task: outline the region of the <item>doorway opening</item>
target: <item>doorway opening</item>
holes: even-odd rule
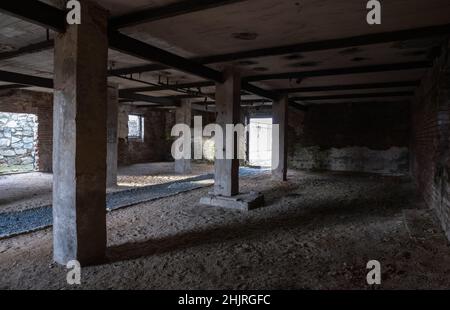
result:
[[[251,118],[249,124],[249,164],[252,166],[267,167],[271,167],[272,155],[272,118]]]

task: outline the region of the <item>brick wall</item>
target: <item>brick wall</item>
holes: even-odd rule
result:
[[[52,159],[53,137],[53,103],[49,104],[41,105],[37,111],[38,124],[37,147],[38,166],[38,170],[42,172],[52,172]]]
[[[48,172],[52,172],[52,157],[53,107],[53,95],[50,93],[35,92],[27,90],[9,90],[0,92],[0,112],[35,114],[37,116],[38,126],[38,132],[37,155],[38,159],[37,166],[37,171]]]
[[[450,240],[450,214],[449,189],[450,167],[449,131],[450,117],[449,113],[450,95],[450,69],[449,44],[446,44],[442,50],[441,54],[436,60],[432,69],[428,71],[416,93],[412,109],[412,136],[411,143],[412,155],[411,168],[418,190],[429,207],[435,210],[447,235]]]
[[[128,165],[137,163],[154,162],[160,162],[172,160],[170,155],[171,143],[170,132],[172,125],[175,121],[173,112],[167,111],[161,111],[151,110],[147,108],[138,108],[127,105],[124,105],[119,108],[119,165]],[[140,141],[128,138],[128,114],[139,115],[144,116],[144,140]]]
[[[324,104],[312,106],[306,113],[290,109],[288,144],[289,167],[301,169],[366,172],[396,174],[409,174],[409,117],[410,107],[409,103],[379,103],[331,104]]]

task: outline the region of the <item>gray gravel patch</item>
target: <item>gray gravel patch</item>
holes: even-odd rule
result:
[[[111,211],[145,202],[168,197],[189,191],[213,185],[214,174],[207,174],[188,179],[138,188],[129,189],[122,191],[107,194],[107,200],[106,207],[108,211]],[[52,209],[51,205],[44,206],[27,210],[2,213],[0,215],[0,239],[7,238],[25,233],[47,228],[52,226]],[[269,171],[266,169],[244,168],[240,168],[240,177],[252,176]]]

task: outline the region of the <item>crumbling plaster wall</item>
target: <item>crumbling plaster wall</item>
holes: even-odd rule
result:
[[[389,174],[409,174],[409,120],[410,106],[408,102],[403,103],[364,103],[342,104],[323,104],[311,106],[306,113],[290,109],[289,123],[288,146],[289,168],[313,170],[350,171]]]

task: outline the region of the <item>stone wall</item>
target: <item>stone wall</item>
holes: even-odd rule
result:
[[[11,113],[32,114],[37,116],[37,141],[35,157],[36,158],[35,167],[38,171],[47,172],[52,172],[52,156],[53,134],[53,96],[51,93],[37,92],[26,90],[8,90],[0,92],[0,112]]]
[[[37,116],[30,114],[4,113],[0,112],[0,172],[29,171],[35,169],[35,144],[37,136]]]
[[[290,108],[288,143],[289,168],[314,170],[349,171],[392,174],[409,174],[409,118],[410,108],[409,103],[356,103],[354,104],[324,104],[313,106],[306,112],[296,111]]]
[[[447,43],[442,50],[441,55],[435,61],[433,68],[428,71],[416,93],[412,108],[412,132],[411,147],[412,151],[411,170],[418,189],[426,204],[431,208],[435,210],[449,239],[450,239],[450,148],[450,81],[450,43]]]

